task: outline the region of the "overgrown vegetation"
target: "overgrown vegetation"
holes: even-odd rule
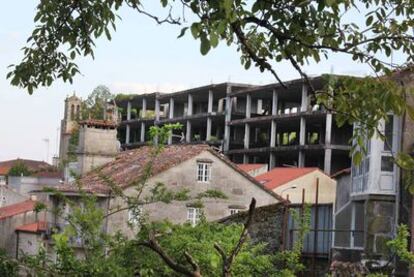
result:
[[[32,174],[31,170],[27,167],[25,163],[21,161],[17,161],[10,169],[8,173],[8,176],[28,176],[32,175]]]

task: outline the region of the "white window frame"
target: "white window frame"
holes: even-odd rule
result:
[[[238,213],[242,211],[241,209],[235,208],[231,208],[229,209],[230,215],[233,215]]]
[[[211,163],[209,162],[197,162],[197,166],[196,170],[197,170],[196,174],[197,178],[197,182],[204,183],[209,183],[211,179]]]
[[[200,214],[201,212],[199,208],[192,207],[188,207],[187,210],[187,222],[188,222],[193,226],[195,226],[200,220]]]

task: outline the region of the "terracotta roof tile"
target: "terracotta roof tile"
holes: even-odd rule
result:
[[[289,168],[279,167],[271,170],[265,173],[255,177],[258,181],[262,183],[267,189],[273,190],[278,187],[288,182],[305,175],[309,173],[319,169],[315,167],[297,168]]]
[[[18,159],[11,160],[5,161],[0,162],[0,175],[7,175],[9,171],[14,165],[18,163],[22,163],[32,172],[53,171],[57,171],[57,169],[51,165],[43,161],[42,161],[23,159],[18,158]]]
[[[20,226],[15,229],[17,231],[25,232],[38,233],[44,231],[46,231],[47,227],[47,223],[44,221],[40,221],[28,224],[27,224]]]
[[[115,160],[91,172],[81,179],[80,183],[84,192],[102,194],[107,194],[110,190],[108,183],[101,177],[104,176],[122,188],[126,188],[132,184],[130,183],[144,177],[145,168],[149,162],[152,148],[149,146],[144,146],[139,148],[122,152],[117,155]],[[196,145],[183,144],[181,145],[172,145],[166,146],[154,160],[152,170],[152,176],[169,169],[205,151],[208,151],[227,164],[237,172],[247,178],[254,184],[280,201],[285,202],[287,201],[275,193],[267,189],[254,178],[242,170],[235,164],[226,157],[207,145],[200,144]],[[73,193],[79,193],[77,186],[66,184],[61,186],[57,186],[56,189],[62,192]]]
[[[245,172],[247,172],[247,173],[253,170],[259,169],[267,165],[265,164],[237,164],[238,167]]]
[[[34,210],[36,202],[31,200],[28,200],[14,204],[6,206],[0,208],[0,220],[20,214],[28,212]]]

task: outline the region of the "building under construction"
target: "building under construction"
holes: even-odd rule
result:
[[[157,92],[146,94],[128,96],[118,100],[117,104],[121,111],[122,117],[118,132],[122,147],[126,149],[137,147],[146,143],[150,126],[171,123],[181,123],[184,127],[170,137],[168,143],[207,143],[218,147],[236,163],[267,163],[271,169],[276,166],[318,167],[328,174],[350,166],[349,150],[353,127],[349,125],[338,127],[335,122],[335,115],[316,104],[306,83],[301,78],[284,83],[286,87],[278,83],[260,86],[230,83],[214,84],[166,94]],[[310,81],[315,90],[323,88],[328,82],[328,76],[312,77]]]

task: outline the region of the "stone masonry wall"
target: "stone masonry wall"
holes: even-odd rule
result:
[[[266,250],[273,253],[276,251],[280,250],[282,241],[283,231],[283,223],[284,205],[280,203],[275,204],[262,207],[256,208],[253,218],[253,221],[249,233],[252,243],[266,243],[267,245]],[[221,223],[226,224],[239,223],[243,224],[247,219],[247,212],[243,212],[227,217],[218,221]]]

